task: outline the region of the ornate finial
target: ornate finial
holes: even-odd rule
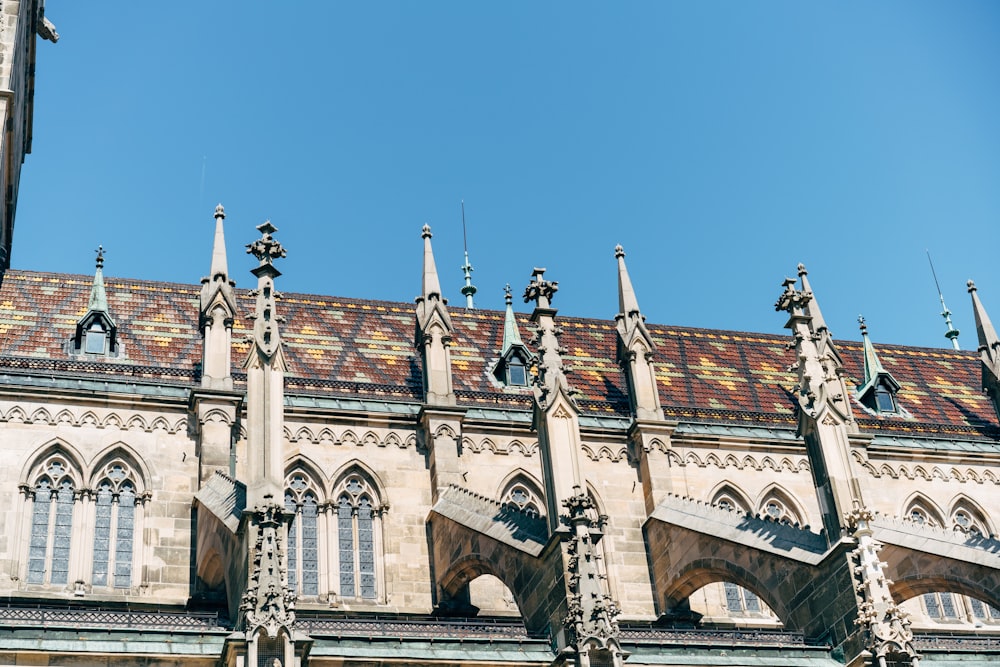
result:
[[[547,281],[543,278],[546,268],[534,268],[531,281],[526,288],[523,297],[525,302],[536,301],[537,308],[549,308],[551,303],[552,298],[558,289],[558,281]]]
[[[505,302],[506,306],[512,306],[512,292],[510,284],[506,284],[504,289],[505,297]]]
[[[279,242],[273,239],[272,234],[279,230],[271,224],[270,220],[266,220],[265,222],[255,228],[262,233],[261,238],[247,245],[247,252],[254,255],[262,264],[272,264],[273,260],[277,258],[282,258],[286,256],[286,251]]]
[[[96,251],[97,256],[96,257],[96,268],[100,269],[103,267],[104,259],[104,250],[102,245],[100,245]]]
[[[422,232],[421,237],[425,239],[431,238],[432,236],[431,232],[431,228],[428,224],[424,224],[422,228]]]
[[[797,265],[798,276],[803,276],[808,274],[808,272],[805,266],[802,262]]]
[[[615,246],[615,255],[616,259],[625,257],[625,253],[622,245],[620,244],[619,244]]]
[[[215,207],[214,217],[217,219],[221,218],[224,219],[225,217],[225,213],[223,205],[220,203]]]
[[[970,279],[970,280],[967,281],[967,288],[969,293],[971,293],[977,291],[976,285],[975,285],[974,281]]]
[[[860,330],[863,336],[867,336],[867,327],[864,316],[859,314],[857,321],[858,321]]]

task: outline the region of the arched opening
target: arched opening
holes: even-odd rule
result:
[[[469,604],[478,610],[478,616],[505,616],[520,617],[520,611],[510,589],[498,578],[491,574],[482,574],[468,582]]]
[[[690,610],[699,615],[701,624],[724,627],[782,627],[782,623],[772,609],[753,591],[732,581],[717,581],[705,585],[693,592],[688,599]]]

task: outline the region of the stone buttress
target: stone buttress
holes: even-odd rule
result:
[[[628,433],[631,458],[637,462],[642,484],[647,514],[652,513],[664,496],[673,490],[670,477],[672,471],[670,461],[666,454],[676,422],[666,421],[660,404],[654,364],[656,347],[646,326],[626,267],[624,250],[620,244],[615,249],[618,279],[619,311],[615,318],[617,334],[617,359],[625,375],[633,420]]]
[[[215,210],[215,233],[209,277],[202,278],[199,308],[199,328],[203,337],[201,385],[191,391],[191,408],[198,427],[199,481],[204,484],[216,470],[227,471],[230,476],[234,476],[232,449],[242,396],[234,391],[231,367],[232,345],[232,330],[237,308],[233,281],[229,279],[223,225],[226,213],[220,203]]]
[[[530,320],[536,326],[532,342],[537,348],[538,361],[533,390],[533,426],[538,432],[550,538],[561,542],[567,601],[567,611],[560,630],[555,631],[556,663],[566,663],[589,667],[592,663],[603,665],[620,665],[625,658],[618,640],[618,605],[610,598],[607,581],[598,564],[601,555],[597,545],[603,534],[595,519],[593,501],[587,493],[579,459],[581,450],[580,413],[575,398],[577,392],[569,383],[561,356],[564,351],[559,344],[560,328],[555,325],[556,310],[550,305],[559,283],[544,280],[544,269],[536,268],[524,294],[524,302],[536,302]]]
[[[912,645],[912,636],[905,614],[895,604],[889,588],[892,584],[886,575],[887,565],[876,557],[881,545],[873,539],[870,524],[873,514],[866,501],[860,473],[854,468],[853,448],[865,446],[867,440],[860,435],[844,378],[843,364],[810,285],[805,267],[800,263],[797,268],[802,289],[796,289],[796,279],[788,278],[783,282],[784,291],[775,304],[776,310],[789,312],[789,319],[785,326],[792,331],[798,377],[798,432],[805,442],[828,543],[832,548],[830,559],[843,558],[843,548],[854,547],[846,556],[854,584],[854,598],[857,608],[847,615],[854,616],[854,628],[848,627],[846,636],[836,640],[851,665],[872,664],[873,659],[882,667],[891,659],[916,665],[918,659]]]
[[[437,500],[441,491],[451,484],[462,484],[460,457],[462,420],[465,410],[457,407],[453,386],[450,348],[453,335],[453,325],[447,309],[447,300],[443,298],[432,249],[430,227],[425,224],[421,231],[424,245],[421,295],[416,298],[415,326],[415,347],[419,350],[422,367],[424,394],[424,402],[418,417],[421,438],[428,451],[433,501]]]

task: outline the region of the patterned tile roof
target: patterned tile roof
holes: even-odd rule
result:
[[[199,286],[105,277],[109,308],[119,327],[120,357],[97,361],[69,353],[67,345],[86,310],[92,276],[8,271],[0,295],[0,367],[56,374],[88,375],[189,385],[197,382],[201,350],[198,316]],[[414,347],[414,308],[412,304],[286,293],[278,307],[287,319],[283,329],[290,369],[286,382],[288,392],[367,397],[410,402],[421,400],[421,368]],[[787,336],[648,325],[658,349],[655,361],[662,405],[669,419],[794,427],[794,374],[786,370],[794,361]],[[888,417],[869,414],[856,401],[853,406],[863,429],[918,434],[996,438],[996,418],[989,400],[981,392],[980,363],[976,353],[878,344],[882,364],[902,385],[898,398],[907,415]],[[503,341],[504,311],[451,308],[455,332],[452,347],[454,383],[460,405],[530,409],[530,393],[525,389],[506,389],[491,376]],[[628,416],[625,380],[615,360],[616,334],[613,321],[560,317],[567,363],[573,370],[569,380],[581,391],[580,404],[585,414]],[[246,290],[237,290],[241,311],[234,325],[233,367],[238,385],[249,332],[244,316],[254,308]],[[838,341],[851,388],[859,386],[864,374],[861,342]],[[529,328],[526,314],[517,317],[524,334]]]

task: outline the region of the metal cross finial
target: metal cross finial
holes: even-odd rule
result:
[[[504,288],[505,298],[505,303],[508,307],[512,305],[512,292],[511,287],[509,283],[507,283]]]
[[[863,336],[867,334],[867,327],[864,316],[859,314],[857,321],[858,321],[860,330]]]
[[[104,252],[103,245],[99,245],[98,249],[96,251],[97,254],[96,263],[97,268],[102,268],[104,261]]]

